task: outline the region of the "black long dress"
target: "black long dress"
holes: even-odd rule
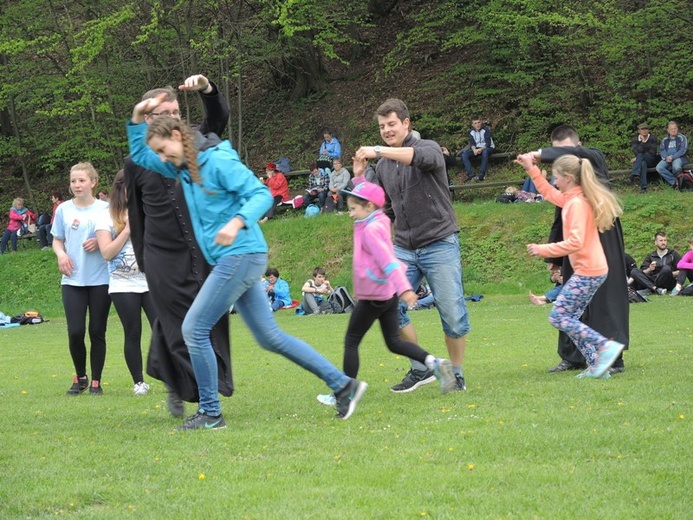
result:
[[[147,374],[164,382],[182,399],[189,402],[199,402],[198,389],[188,351],[183,339],[181,328],[184,317],[210,271],[197,243],[180,183],[134,164],[129,155],[125,160],[124,170],[128,197],[128,210],[132,241],[139,268],[145,273],[157,315],[153,325],[151,343],[147,363]],[[211,331],[211,339],[218,363],[219,392],[226,397],[232,395],[234,389],[232,375],[228,316],[223,316]],[[222,134],[230,112],[226,102],[214,84],[211,94],[201,94],[205,110],[205,119],[198,130],[204,134],[211,132]]]
[[[629,315],[627,281],[623,234],[620,221],[618,218],[610,230],[600,233],[600,240],[607,261],[608,269],[607,279],[598,290],[582,316],[581,321],[606,337],[624,344],[628,350],[629,340]],[[595,148],[558,146],[541,149],[541,161],[550,163],[562,155],[570,154],[590,160],[597,176],[607,185],[611,185],[608,169],[603,153]],[[585,359],[568,335],[559,331],[558,346],[558,353],[561,358],[574,364],[585,364]],[[548,242],[558,242],[563,240],[561,209],[557,207]],[[560,259],[550,259],[551,262],[562,266],[562,273],[565,283],[574,272],[567,256]],[[624,366],[620,356],[613,366]]]

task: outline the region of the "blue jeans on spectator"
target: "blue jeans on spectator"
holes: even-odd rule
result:
[[[657,164],[656,169],[659,174],[666,182],[672,186],[676,185],[676,176],[682,172],[683,165],[687,163],[687,157],[680,157],[682,158],[675,159],[670,163],[663,160]]]
[[[547,302],[551,303],[555,301],[560,293],[563,287],[563,285],[561,284],[548,291],[545,295]]]
[[[473,168],[471,164],[471,158],[476,157],[472,149],[468,148],[462,152],[461,157],[466,170],[468,180],[474,178],[475,176]],[[485,177],[490,155],[493,149],[486,147],[481,153],[481,163],[479,170],[478,179],[482,181]]]
[[[0,244],[0,254],[4,254],[7,248],[8,241],[12,242],[11,243],[12,251],[17,251],[17,231],[11,231],[7,229],[3,232]]]
[[[631,173],[631,177],[638,177],[640,180],[640,189],[645,190],[648,186],[648,169],[656,166],[658,161],[656,156],[652,154],[636,154],[635,162],[633,164],[633,168]]]
[[[458,338],[466,336],[470,330],[469,319],[464,294],[459,238],[456,232],[446,237],[418,249],[410,250],[395,245],[395,255],[407,268],[407,277],[412,287],[418,287],[425,277],[435,298],[436,307],[440,315],[445,335],[451,338]],[[399,327],[403,328],[410,323],[406,305],[400,303]],[[412,360],[412,368],[416,370],[428,370],[425,365]]]
[[[306,343],[283,332],[277,325],[260,280],[266,269],[267,254],[262,253],[231,255],[221,258],[204,283],[187,313],[182,326],[183,337],[188,348],[199,391],[199,409],[209,415],[215,416],[222,413],[218,393],[218,383],[217,360],[210,341],[210,330],[232,305],[251,331],[258,344],[265,349],[283,356],[319,377],[335,392],[339,392],[350,382],[349,378],[336,368],[325,358]]]

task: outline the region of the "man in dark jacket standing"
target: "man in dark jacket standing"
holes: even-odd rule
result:
[[[612,228],[600,234],[600,240],[608,264],[608,275],[606,280],[596,293],[580,320],[603,335],[628,347],[629,339],[629,314],[623,233],[620,221],[617,218]],[[551,135],[552,146],[537,151],[542,163],[551,163],[562,155],[571,154],[590,161],[598,178],[606,185],[610,185],[608,168],[603,154],[599,150],[582,146],[576,130],[569,125],[561,125],[554,129]],[[585,359],[567,334],[559,331],[558,352],[562,362],[550,369],[552,373],[570,370],[580,370],[586,367]],[[563,241],[561,208],[557,207],[548,242],[558,242]],[[568,257],[550,259],[551,263],[561,266],[564,283],[572,276],[573,270]],[[621,355],[610,368],[609,373],[618,373],[626,370]]]
[[[128,197],[128,208],[131,238],[139,267],[145,273],[158,317],[154,322],[147,366],[147,374],[164,382],[169,390],[168,407],[172,415],[181,417],[184,413],[183,401],[195,402],[199,400],[198,390],[188,351],[183,339],[181,325],[188,310],[210,270],[197,244],[180,183],[135,165],[128,155],[124,168]],[[202,133],[222,134],[229,116],[228,106],[215,85],[199,74],[188,78],[179,90],[199,91],[205,110],[205,118],[198,130]],[[219,374],[219,393],[229,397],[233,392],[228,317],[224,316],[212,330],[212,342],[217,358]],[[157,117],[165,115],[180,119],[180,110],[176,91],[170,87],[147,91],[142,100],[165,94],[165,101],[152,113],[145,116],[147,124]]]
[[[466,388],[462,369],[467,337],[470,327],[466,305],[464,300],[459,239],[459,228],[450,198],[443,153],[439,145],[433,141],[413,138],[411,131],[409,112],[403,101],[389,98],[376,112],[381,137],[387,146],[363,146],[356,152],[353,167],[355,185],[364,174],[368,159],[377,159],[373,182],[380,185],[386,193],[385,213],[393,220],[395,252],[397,257],[407,268],[407,276],[412,287],[418,287],[425,277],[435,298],[436,307],[441,317],[447,350],[456,376],[458,391]],[[411,392],[422,385],[435,381],[434,373],[421,363],[412,360],[412,368],[401,383],[392,387],[392,392]],[[400,305],[400,333],[404,339],[416,344],[417,337],[404,305]]]

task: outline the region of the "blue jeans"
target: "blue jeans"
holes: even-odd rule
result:
[[[412,287],[418,287],[425,277],[435,298],[436,307],[439,313],[445,335],[451,338],[458,338],[466,336],[470,332],[470,327],[466,304],[464,299],[463,276],[461,262],[459,238],[456,232],[446,237],[419,249],[411,250],[395,246],[396,257],[407,267],[407,277]],[[401,329],[411,322],[405,304],[400,304],[399,325]],[[417,370],[426,370],[426,366],[412,361],[412,367]]]
[[[676,184],[676,176],[682,172],[682,168],[687,160],[684,156],[681,158],[675,159],[670,163],[663,160],[657,164],[656,169],[660,176],[669,184],[673,186]]]
[[[648,187],[648,168],[655,167],[657,163],[657,158],[651,154],[636,154],[636,159],[633,165],[631,176],[640,178],[640,186],[642,190]]]
[[[0,247],[0,254],[4,254],[6,250],[8,242],[11,242],[12,251],[17,251],[17,231],[10,231],[7,229],[3,232]]]
[[[475,176],[473,168],[471,164],[470,158],[475,157],[473,150],[469,148],[462,152],[461,157],[466,170],[467,176],[470,179]],[[480,180],[484,179],[492,149],[487,147],[481,152],[481,163],[478,176]]]
[[[285,333],[277,325],[260,280],[266,269],[266,253],[231,255],[220,259],[204,283],[186,315],[182,327],[183,337],[188,348],[199,391],[199,409],[210,415],[217,415],[221,413],[218,389],[217,361],[210,340],[210,330],[232,305],[251,331],[258,344],[265,349],[283,356],[319,377],[335,392],[340,392],[351,380],[320,354],[304,342]]]

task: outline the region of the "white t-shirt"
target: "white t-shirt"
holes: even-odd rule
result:
[[[114,293],[143,293],[148,292],[148,287],[145,274],[139,270],[131,241],[128,239],[118,254],[108,262],[108,270],[110,275],[109,282],[109,294]],[[117,237],[110,214],[107,208],[96,222],[95,230],[105,230],[111,233],[112,239]]]
[[[73,264],[73,272],[71,276],[62,275],[61,285],[83,286],[90,286],[107,285],[109,281],[109,276],[106,262],[98,249],[92,252],[86,252],[82,246],[83,242],[89,238],[95,238],[95,222],[104,210],[108,208],[109,204],[96,198],[91,205],[84,208],[76,206],[72,200],[61,203],[56,210],[53,224],[51,228],[51,234],[56,238],[64,241],[65,250]]]

